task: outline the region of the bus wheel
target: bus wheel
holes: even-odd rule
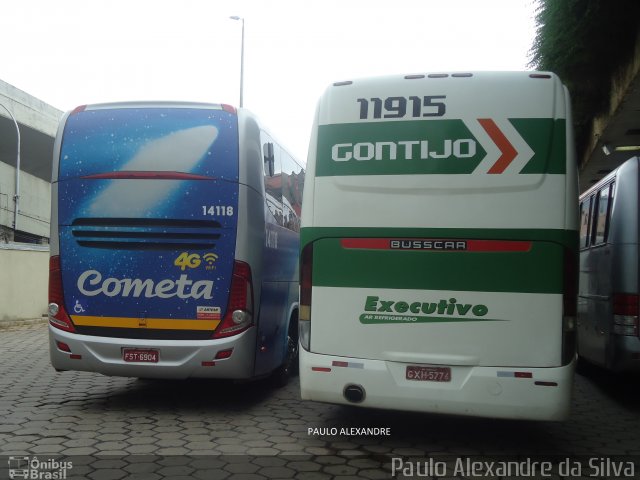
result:
[[[287,385],[291,376],[297,372],[298,368],[298,330],[297,315],[291,318],[287,338],[287,349],[284,360],[281,366],[276,369],[273,375],[274,384],[278,387],[283,387]]]

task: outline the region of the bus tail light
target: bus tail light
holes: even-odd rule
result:
[[[236,335],[250,328],[253,324],[253,293],[251,269],[247,263],[238,261],[234,261],[233,271],[229,296],[228,304],[224,318],[214,333],[213,338],[222,338]]]
[[[311,243],[304,247],[301,254],[300,275],[300,297],[299,320],[299,335],[301,346],[309,352],[310,346],[311,294],[312,290],[312,273],[313,251],[313,244]]]
[[[562,330],[562,364],[567,365],[574,359],[577,351],[577,334],[576,330],[577,312],[577,259],[575,254],[569,249],[565,249],[564,254],[563,307]]]
[[[75,332],[75,328],[71,320],[64,307],[64,298],[62,284],[62,277],[59,256],[52,256],[50,259],[48,295],[49,299],[48,312],[49,321],[52,326],[68,332]]]
[[[617,335],[628,336],[639,336],[639,296],[636,294],[622,294],[618,293],[613,295],[613,312],[614,318],[613,333]]]

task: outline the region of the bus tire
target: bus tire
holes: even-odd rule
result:
[[[283,363],[274,372],[272,378],[273,382],[276,387],[283,387],[287,385],[290,379],[298,370],[298,328],[297,313],[294,313],[290,319],[286,343],[287,341],[287,351]]]

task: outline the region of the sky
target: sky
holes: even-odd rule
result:
[[[244,106],[256,114],[279,141],[304,162],[317,101],[328,84],[349,79],[381,75],[459,71],[528,70],[535,29],[536,0],[21,0],[2,3],[0,79],[65,112],[82,104],[139,100],[176,100],[239,104],[242,22],[228,18],[235,15],[244,18]]]

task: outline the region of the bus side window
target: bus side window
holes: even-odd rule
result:
[[[281,186],[280,149],[267,134],[262,133],[264,173],[265,199],[268,209],[276,223],[282,225],[283,221]]]
[[[589,246],[589,229],[591,213],[591,209],[593,197],[590,197],[583,200],[580,206],[580,241],[579,248],[585,248]]]
[[[304,178],[304,174],[301,166],[286,152],[282,150],[282,192],[284,220],[284,226],[292,231],[299,232]]]
[[[596,223],[594,244],[597,245],[606,243],[607,239],[610,215],[610,211],[612,188],[611,184],[602,188],[598,193],[597,212],[597,216]]]

